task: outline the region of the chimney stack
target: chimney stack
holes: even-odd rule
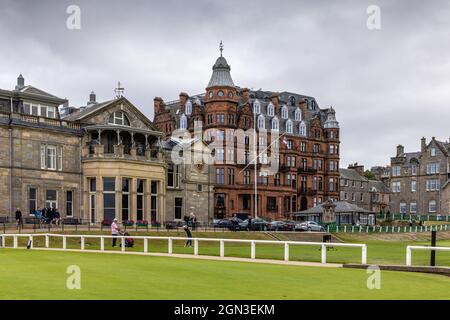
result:
[[[403,156],[404,152],[404,146],[400,145],[398,145],[397,148],[397,156]]]
[[[421,152],[424,152],[426,148],[427,144],[426,142],[426,138],[424,137],[422,137],[421,142]]]
[[[249,101],[250,93],[249,89],[247,88],[243,88],[241,91],[241,95],[245,104],[247,102]]]
[[[180,113],[184,113],[185,111],[184,112],[185,108],[185,105],[189,96],[187,93],[183,92],[182,91],[179,95],[180,107]]]
[[[272,102],[275,107],[276,110],[279,106],[279,93],[273,93],[270,98]]]
[[[96,93],[95,95],[94,91],[92,91],[89,96],[89,100],[87,104],[87,106],[89,106],[97,104],[96,99]]]
[[[22,89],[25,85],[25,81],[22,75],[23,74],[20,74],[17,79],[16,91],[17,90],[18,90]]]
[[[307,101],[308,100],[304,99],[299,102],[299,107],[302,113],[302,119],[306,119],[307,117]]]
[[[348,169],[352,169],[357,171],[360,175],[363,175],[364,173],[364,165],[359,165],[357,162],[348,166]]]
[[[154,113],[157,114],[161,112],[162,110],[163,103],[163,99],[159,97],[155,97],[154,100]]]

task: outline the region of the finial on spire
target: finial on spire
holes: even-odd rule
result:
[[[120,81],[119,81],[117,85],[117,86],[114,91],[116,95],[116,98],[121,98],[123,95],[125,89],[122,87]]]
[[[219,47],[220,51],[220,55],[222,58],[222,54],[224,46],[222,40],[221,41]]]

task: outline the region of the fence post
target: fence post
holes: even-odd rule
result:
[[[344,229],[344,233],[348,232],[347,231],[347,226],[345,224]]]
[[[220,240],[220,257],[224,257],[224,240]]]
[[[29,237],[30,249],[34,248],[33,247],[33,244],[34,240],[33,242],[33,237],[31,234]]]
[[[173,251],[172,244],[172,238],[168,238],[168,254],[172,254],[172,249]]]
[[[367,264],[367,247],[368,246],[364,245],[362,247],[362,263],[363,265]]]
[[[13,239],[13,248],[17,248],[18,246],[18,241],[17,236],[14,236]]]
[[[254,241],[252,241],[251,244],[251,259],[255,259],[256,257],[256,246]]]
[[[2,247],[4,248],[6,245],[5,236],[4,234],[1,238]]]
[[[327,245],[323,244],[321,246],[321,262],[322,264],[326,264],[326,246]]]
[[[144,238],[144,253],[148,253],[148,238]]]
[[[63,235],[63,249],[66,249],[67,247],[67,242],[66,237],[67,236]]]
[[[125,237],[122,236],[121,239],[121,252],[125,252]]]
[[[45,247],[48,248],[49,248],[49,236],[47,233],[45,236]]]
[[[406,266],[411,266],[411,249],[408,245],[406,255]]]
[[[103,251],[105,250],[105,243],[104,238],[105,237],[101,236],[100,241],[100,250]]]
[[[289,261],[289,243],[286,242],[285,245],[284,255],[284,259],[285,261]]]
[[[197,256],[198,254],[198,239],[195,239],[194,242],[194,255]]]
[[[352,226],[351,232],[354,233],[354,226]]]

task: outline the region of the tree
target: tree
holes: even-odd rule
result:
[[[373,172],[369,170],[366,170],[364,173],[364,177],[370,180],[375,180],[376,178]]]

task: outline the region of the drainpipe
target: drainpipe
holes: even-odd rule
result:
[[[80,177],[79,196],[79,202],[78,200],[79,206],[79,216],[82,220],[84,218],[82,214],[83,210],[82,209],[82,203],[84,206],[83,191],[83,180],[82,161],[82,135],[79,140],[80,141],[79,146],[79,155],[80,159],[79,163],[80,167]],[[88,221],[90,224],[89,218]]]
[[[12,217],[13,209],[13,200],[12,181],[13,177],[12,179],[13,171],[12,173],[13,167],[13,137],[12,133],[13,130],[11,125],[12,121],[11,117],[13,112],[13,100],[11,96],[10,105],[10,111],[9,126],[8,130],[9,134],[9,146],[10,150],[9,155],[9,182],[10,198],[9,203],[10,201],[10,213],[9,213]]]

